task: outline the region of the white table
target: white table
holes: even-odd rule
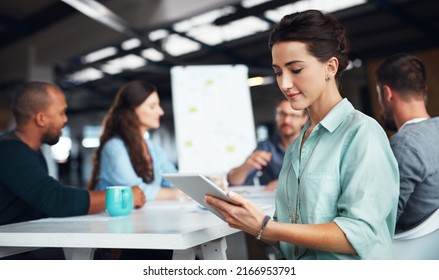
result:
[[[36,248],[51,247],[64,248],[64,252],[67,259],[92,259],[96,248],[147,249],[158,249],[173,250],[173,259],[194,259],[197,250],[201,251],[203,259],[227,259],[226,252],[227,246],[225,237],[239,232],[239,230],[231,228],[223,221],[207,210],[202,210],[195,202],[171,202],[149,202],[141,209],[134,210],[128,217],[111,217],[106,213],[92,215],[63,218],[50,218],[8,225],[0,226],[0,258],[15,253],[31,250]],[[272,196],[262,198],[256,197],[258,204],[269,205],[272,201]],[[272,212],[274,208],[266,207],[266,211]]]

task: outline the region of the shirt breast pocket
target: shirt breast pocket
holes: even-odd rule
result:
[[[304,174],[301,181],[300,192],[300,208],[303,222],[308,223],[322,223],[331,222],[337,215],[337,204],[340,193],[340,189],[339,178],[337,174],[321,172],[317,173],[313,172],[314,173]]]

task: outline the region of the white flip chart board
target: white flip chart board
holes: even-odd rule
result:
[[[247,83],[248,75],[248,68],[243,65],[214,65],[210,66],[176,66],[171,69],[172,93],[172,98],[178,157],[179,172],[194,172],[204,174],[224,174],[232,168],[242,164],[256,146],[255,128],[249,87]]]

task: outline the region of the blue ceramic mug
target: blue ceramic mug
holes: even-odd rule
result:
[[[133,194],[131,186],[108,186],[106,189],[106,209],[109,215],[114,216],[126,216],[132,211],[133,207]]]

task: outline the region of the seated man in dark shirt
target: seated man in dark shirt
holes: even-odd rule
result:
[[[266,140],[259,143],[254,151],[246,160],[243,164],[231,170],[227,176],[228,182],[230,186],[239,185],[253,185],[258,184],[266,186],[266,190],[274,190],[277,186],[277,179],[281,169],[286,148],[300,135],[302,128],[308,119],[308,116],[305,111],[298,111],[291,108],[288,100],[282,98],[279,102],[276,108],[276,118],[277,134],[272,139]]]
[[[48,217],[63,217],[96,213],[105,210],[105,191],[90,191],[83,189],[65,186],[61,183],[48,175],[47,165],[41,152],[40,148],[43,143],[53,145],[57,143],[61,135],[61,130],[67,121],[66,111],[67,107],[64,95],[60,88],[53,84],[44,82],[27,82],[13,97],[12,108],[16,123],[16,128],[12,131],[5,133],[0,139],[0,225],[13,223]],[[145,197],[141,189],[133,186],[134,207],[141,207],[146,202]]]

